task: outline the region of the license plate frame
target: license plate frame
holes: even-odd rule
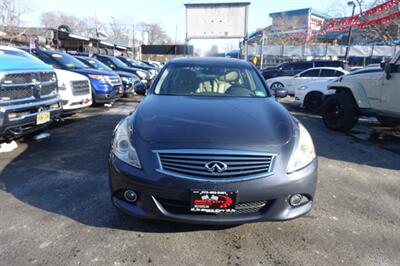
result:
[[[45,124],[49,122],[50,122],[50,117],[51,119],[50,112],[42,112],[36,115],[36,125],[40,125]]]
[[[195,190],[191,190],[190,211],[196,213],[232,213],[236,212],[236,203],[237,199],[238,191],[221,191]]]

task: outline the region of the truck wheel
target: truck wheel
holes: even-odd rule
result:
[[[346,132],[350,131],[354,127],[358,120],[359,116],[358,112],[358,108],[354,101],[350,95],[345,93],[339,93],[328,97],[323,106],[322,114],[323,122],[329,129],[337,131]]]
[[[378,121],[384,126],[389,127],[394,127],[400,125],[400,120],[398,119],[393,118],[389,117],[383,117],[379,116],[378,118],[377,116]]]
[[[323,98],[322,100],[323,94],[319,92],[312,92],[308,94],[307,94],[304,101],[304,107],[309,110],[316,113],[320,111],[321,108],[323,103]]]

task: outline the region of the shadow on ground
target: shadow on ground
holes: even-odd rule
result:
[[[51,129],[51,138],[40,142],[29,141],[27,149],[9,163],[0,173],[0,188],[22,202],[45,211],[61,215],[90,226],[142,232],[178,232],[225,229],[228,227],[180,224],[166,222],[141,220],[121,215],[115,210],[111,203],[108,185],[107,159],[112,132],[115,126],[123,116],[110,111],[83,118],[70,118],[65,121],[63,126]],[[377,147],[372,147],[368,150],[368,145],[358,145],[357,141],[342,134],[330,131],[325,128],[319,118],[305,114],[296,115],[310,130],[316,144],[319,155],[331,159],[396,170],[400,170],[399,156],[389,152],[382,152],[377,157],[377,152],[382,151]]]

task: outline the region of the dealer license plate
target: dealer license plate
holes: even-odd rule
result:
[[[36,117],[36,124],[39,125],[44,124],[50,122],[50,113],[48,112],[41,112],[43,113],[39,113]]]
[[[194,212],[217,213],[228,212],[235,212],[235,208],[237,195],[237,192],[210,191],[198,190],[191,190],[191,211]]]

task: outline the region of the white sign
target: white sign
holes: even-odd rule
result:
[[[225,39],[242,38],[247,35],[247,16],[249,3],[218,3],[216,4],[186,4],[186,25],[187,39],[205,39],[218,38]]]

